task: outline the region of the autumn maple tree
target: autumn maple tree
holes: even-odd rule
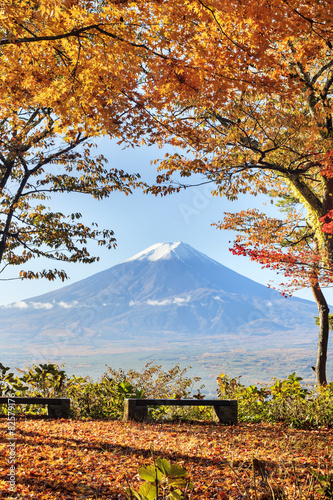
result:
[[[318,308],[318,318],[319,332],[317,358],[316,366],[314,367],[317,383],[326,385],[326,367],[329,331],[329,309],[323,292],[323,288],[332,284],[333,270],[329,263],[323,261],[318,249],[319,245],[313,228],[305,215],[301,205],[295,197],[280,192],[274,194],[278,199],[277,204],[285,218],[271,217],[257,209],[250,209],[235,213],[225,213],[223,221],[215,225],[220,229],[237,231],[233,246],[230,250],[235,255],[240,255],[248,257],[252,260],[260,263],[265,268],[270,268],[285,276],[285,281],[277,286],[283,295],[287,295],[299,289],[306,287],[311,289]]]
[[[138,175],[129,175],[121,170],[107,167],[104,156],[92,157],[94,137],[104,135],[133,144],[141,140],[142,131],[149,126],[149,115],[139,102],[138,83],[142,75],[142,48],[137,40],[137,30],[125,26],[121,11],[116,4],[107,6],[99,2],[56,0],[43,0],[39,2],[3,0],[0,7],[0,43],[1,65],[0,92],[0,160],[1,211],[0,220],[0,261],[3,267],[10,265],[23,265],[35,257],[47,257],[50,261],[91,262],[99,257],[90,255],[87,245],[88,240],[96,240],[99,245],[115,246],[115,238],[111,229],[100,230],[96,225],[83,225],[78,207],[73,208],[73,213],[65,214],[51,209],[49,199],[56,193],[84,193],[99,199],[107,197],[115,190],[129,194],[133,188],[141,184]],[[22,278],[45,277],[49,279],[66,278],[66,272],[56,267],[37,272],[29,271],[25,268],[19,273]]]
[[[52,210],[49,206],[49,199],[56,193],[77,193],[88,194],[98,199],[108,197],[115,189],[129,195],[132,188],[138,186],[140,182],[137,175],[131,175],[119,170],[107,167],[105,158],[101,155],[93,157],[91,153],[92,146],[84,135],[70,132],[63,139],[54,132],[56,121],[49,109],[37,108],[11,115],[2,122],[0,132],[0,184],[1,188],[0,237],[0,260],[3,266],[12,265],[22,265],[34,258],[42,256],[52,261],[63,261],[89,263],[99,258],[90,254],[87,247],[88,240],[94,240],[110,248],[116,244],[112,229],[99,230],[96,224],[89,226],[81,222],[81,215],[79,211],[68,214]],[[19,273],[22,278],[32,278],[45,277],[52,280],[57,277],[66,279],[66,272],[56,268],[36,272],[24,270]]]

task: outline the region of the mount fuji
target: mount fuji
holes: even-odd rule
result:
[[[291,364],[288,373],[294,370],[295,361],[302,364],[304,370],[314,363],[317,332],[313,317],[317,312],[315,303],[297,298],[285,298],[276,292],[231,270],[184,243],[158,243],[119,264],[78,282],[37,297],[0,307],[0,345],[6,362],[20,364],[40,360],[69,362],[76,371],[79,365],[86,369],[84,374],[96,374],[104,363],[135,367],[150,360],[185,363],[205,367],[213,377],[228,368],[233,359],[232,370],[242,367],[242,374],[249,377],[262,374],[266,360],[268,368],[273,366],[271,359],[279,360],[279,366]],[[258,366],[258,359],[264,353],[263,361]],[[274,375],[274,369],[268,375]]]

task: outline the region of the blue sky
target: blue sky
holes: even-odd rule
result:
[[[91,265],[77,264],[70,264],[62,266],[72,279],[64,283],[60,281],[50,282],[43,280],[24,281],[20,280],[2,281],[0,297],[0,305],[6,304],[43,294],[79,280],[117,264],[156,243],[182,241],[237,272],[265,285],[271,280],[280,281],[280,277],[270,271],[262,270],[261,266],[243,257],[233,256],[228,249],[233,238],[232,232],[223,232],[210,225],[222,219],[224,211],[237,211],[250,207],[264,209],[265,197],[242,196],[237,202],[229,202],[223,198],[211,196],[209,185],[186,189],[180,193],[161,198],[150,195],[144,195],[141,191],[137,191],[130,197],[116,192],[108,199],[100,201],[93,200],[87,196],[67,194],[59,195],[53,202],[55,207],[64,211],[78,211],[83,213],[85,223],[97,222],[101,228],[109,228],[114,229],[118,247],[114,250],[91,246],[100,257],[100,261]],[[110,166],[130,172],[139,172],[147,182],[153,182],[155,175],[155,167],[150,165],[150,161],[164,156],[164,152],[155,147],[147,147],[124,149],[106,138],[98,139],[98,148],[95,154],[102,153],[108,158]],[[8,269],[0,275],[2,279],[14,277],[17,270]],[[302,290],[296,295],[312,300],[311,290]],[[37,259],[29,268],[40,269],[45,263]],[[325,291],[326,298],[333,304],[333,291]]]

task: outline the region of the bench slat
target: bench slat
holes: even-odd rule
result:
[[[156,405],[175,406],[224,406],[226,407],[231,405],[230,400],[208,400],[202,399],[204,400],[192,399],[136,399],[137,403],[136,402],[137,406],[152,406]]]
[[[17,404],[42,404],[47,405],[45,404],[56,405],[61,405],[63,400],[64,401],[68,401],[68,398],[54,398],[34,397],[0,397],[0,404],[8,404],[8,400],[13,401]]]

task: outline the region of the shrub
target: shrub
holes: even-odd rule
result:
[[[136,389],[140,390],[144,387],[145,391],[146,398],[174,398],[178,399],[190,397],[193,390],[194,383],[200,381],[199,377],[191,378],[187,376],[187,370],[192,367],[180,368],[177,364],[173,367],[166,371],[163,370],[161,365],[155,365],[151,362],[145,365],[144,369],[140,371],[130,370],[126,372],[121,369],[117,370],[107,367],[108,374],[104,374],[101,381],[108,380],[112,380],[118,383],[126,380]],[[200,397],[203,385],[197,390]]]
[[[199,377],[190,378],[187,373],[191,367],[181,368],[177,364],[173,367],[166,371],[162,369],[162,365],[157,365],[150,362],[145,365],[144,369],[140,371],[130,370],[126,372],[121,369],[117,370],[108,367],[108,373],[103,376],[101,382],[105,384],[114,383],[118,384],[127,381],[136,392],[134,396],[126,395],[123,397],[143,397],[155,399],[177,399],[196,398],[200,399],[204,397],[201,392],[204,386],[200,386],[196,394],[192,395],[195,383],[200,381]],[[205,409],[195,408],[185,408],[161,406],[149,409],[149,417],[154,419],[163,418],[173,419],[176,418],[202,418],[202,414]],[[123,398],[119,407],[123,408]],[[140,390],[144,392],[140,396]]]
[[[50,363],[46,364],[33,365],[32,368],[26,368],[25,370],[17,369],[18,372],[24,374],[20,377],[16,377],[16,380],[21,382],[26,387],[18,386],[18,391],[23,392],[31,396],[52,397],[59,397],[63,395],[65,390],[65,385],[68,378],[64,370],[60,369],[59,365]]]
[[[304,387],[301,383],[303,379],[293,373],[283,380],[275,380],[272,385],[263,384],[259,387],[252,385],[248,387],[240,383],[240,377],[230,378],[222,373],[218,378],[218,398],[238,399],[238,413],[239,421],[250,422],[266,421],[271,422],[285,422],[291,426],[298,427],[308,427],[331,426],[333,422],[333,382],[326,386],[312,386]]]

